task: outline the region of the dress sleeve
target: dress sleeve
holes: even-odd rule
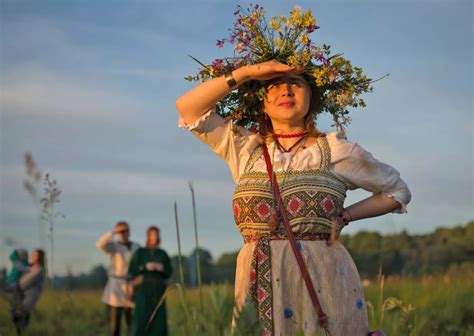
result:
[[[401,179],[400,174],[395,168],[374,158],[372,154],[357,144],[346,140],[342,134],[337,132],[331,132],[327,136],[331,149],[331,164],[335,174],[343,180],[347,185],[349,189],[354,189],[361,188],[376,194],[382,194],[392,198],[400,203],[400,207],[394,210],[393,213],[405,213],[407,206],[411,199],[411,193],[405,182]]]
[[[169,257],[165,251],[163,249],[163,258],[162,262],[163,264],[163,268],[164,268],[162,272],[164,278],[167,279],[171,276],[173,270],[172,269],[171,262]]]
[[[242,127],[235,125],[231,120],[227,120],[217,114],[214,110],[210,110],[194,123],[189,125],[185,124],[184,120],[180,117],[178,123],[179,127],[189,130],[206,144],[220,157],[227,163],[231,171],[234,181],[238,181],[239,176],[250,154],[250,152],[259,142],[260,136]]]

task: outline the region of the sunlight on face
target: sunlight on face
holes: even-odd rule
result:
[[[35,264],[39,263],[39,257],[40,259],[39,252],[35,250],[31,252],[31,264]]]
[[[150,245],[156,245],[158,242],[159,236],[157,231],[155,230],[150,230],[148,233],[147,240]]]
[[[310,88],[302,76],[294,73],[289,73],[273,79],[267,82],[266,87],[266,94],[264,100],[264,110],[272,120],[285,123],[292,123],[299,122],[304,119],[305,115],[308,113],[310,105],[311,93]]]

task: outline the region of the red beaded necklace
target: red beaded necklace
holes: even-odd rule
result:
[[[295,133],[287,134],[280,134],[274,133],[274,136],[277,138],[292,138],[301,137],[307,135],[309,133],[306,129],[305,131]]]

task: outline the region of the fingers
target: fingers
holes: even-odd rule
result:
[[[304,70],[303,68],[299,67],[290,66],[282,63],[275,60],[265,62],[261,63],[252,65],[248,67],[248,71],[250,79],[261,80],[268,80],[289,72],[300,72]]]

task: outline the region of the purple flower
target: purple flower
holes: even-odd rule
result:
[[[224,45],[225,39],[221,39],[223,40],[217,40],[216,45],[218,48],[222,48]]]
[[[329,62],[322,54],[318,54],[316,57],[316,59],[320,61],[326,66],[330,65],[329,64]]]
[[[291,318],[293,315],[293,311],[289,308],[285,308],[284,311],[284,317],[287,319]]]
[[[221,59],[215,59],[212,63],[212,67],[215,68],[222,66],[223,62],[223,60]]]
[[[320,28],[320,27],[314,24],[311,24],[307,26],[307,33],[311,33],[315,30]]]

